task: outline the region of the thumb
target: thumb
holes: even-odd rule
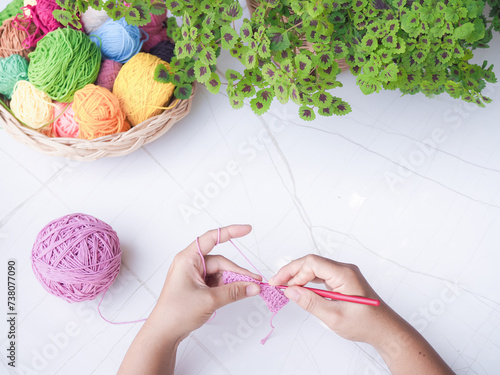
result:
[[[322,320],[326,318],[329,315],[328,310],[331,306],[330,307],[329,301],[325,300],[324,298],[309,290],[298,286],[291,286],[286,288],[284,292],[286,297],[295,302],[302,308]]]
[[[214,299],[215,307],[213,308],[218,309],[230,303],[249,297],[258,295],[260,292],[260,286],[254,283],[250,282],[235,282],[216,287],[211,289]]]

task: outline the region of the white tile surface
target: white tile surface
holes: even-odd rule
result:
[[[290,260],[311,252],[359,265],[374,287],[400,314],[415,325],[459,374],[497,374],[500,361],[500,244],[500,85],[488,85],[494,102],[485,109],[476,109],[443,95],[431,100],[420,95],[403,97],[392,91],[364,97],[354,85],[354,77],[343,73],[340,95],[351,103],[354,113],[342,118],[320,118],[309,124],[297,118],[295,105],[273,105],[269,114],[257,118],[250,109],[232,110],[223,94],[213,96],[202,88],[195,99],[192,113],[162,138],[128,156],[85,163],[43,156],[10,139],[0,130],[0,280],[5,280],[7,258],[19,260],[19,368],[11,374],[114,374],[140,325],[111,326],[96,314],[97,301],[72,306],[47,294],[34,278],[28,258],[36,234],[48,221],[71,212],[87,212],[111,224],[120,236],[124,252],[122,272],[103,302],[103,314],[118,321],[146,317],[158,296],[172,257],[205,230],[232,223],[252,223],[254,231],[239,242],[248,255],[268,277]],[[318,320],[290,304],[275,319],[276,331],[264,347],[258,341],[268,333],[270,313],[263,314],[259,298],[236,303],[219,311],[216,319],[193,334],[179,348],[177,374],[332,374],[386,374],[386,368],[371,347],[341,339],[326,329]],[[496,34],[492,48],[479,53],[491,62],[499,62],[500,38]],[[244,259],[230,247],[222,246],[216,250],[245,267]],[[256,325],[241,342],[230,341],[252,318]],[[1,373],[8,373],[4,352],[0,355]],[[442,293],[455,296],[443,304]],[[3,317],[0,332],[6,332]]]

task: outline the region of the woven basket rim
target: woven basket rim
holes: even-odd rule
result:
[[[64,157],[75,160],[84,161],[95,160],[105,156],[109,157],[122,156],[137,150],[141,146],[151,142],[162,136],[177,122],[183,118],[190,112],[192,103],[196,90],[196,82],[194,82],[190,99],[182,99],[172,108],[164,111],[160,114],[138,124],[127,131],[97,138],[90,140],[76,138],[50,137],[23,125],[4,107],[0,104],[0,124],[11,137],[37,151],[51,156]],[[170,103],[178,99],[172,97]]]

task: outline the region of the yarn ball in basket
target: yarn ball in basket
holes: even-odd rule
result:
[[[74,101],[72,105],[76,122],[79,124],[79,138],[90,140],[99,137],[126,131],[130,129],[130,125],[120,107],[118,99],[110,91],[105,88],[90,84],[75,93]]]
[[[33,246],[31,259],[33,272],[38,280],[48,292],[69,302],[80,302],[94,299],[100,294],[107,291],[114,281],[119,273],[121,260],[121,250],[118,236],[111,226],[93,216],[77,213],[64,216],[49,223],[40,231]]]
[[[142,47],[142,51],[149,52],[151,48],[163,40],[166,40],[167,38],[166,28],[163,23],[167,17],[167,12],[161,15],[155,15],[151,14],[151,21],[147,24],[143,26],[138,27],[148,34],[149,38],[147,41],[145,41]]]
[[[96,10],[90,7],[80,17],[83,24],[85,32],[89,34],[97,30],[109,17],[105,10]]]
[[[90,39],[87,35],[82,32],[69,28],[55,30],[49,33],[39,42],[35,51],[29,55],[31,60],[28,70],[29,81],[36,87],[45,92],[54,100],[67,103],[73,101],[74,93],[88,84],[95,82],[100,68],[101,56],[100,50]]]
[[[0,12],[0,24],[2,24],[5,20],[22,13],[21,8],[23,5],[23,0],[15,0],[11,2]]]
[[[113,92],[118,98],[121,107],[133,127],[134,126],[154,116],[161,114],[172,97],[175,86],[170,83],[166,84],[158,82],[154,80],[154,73],[158,64],[163,64],[167,69],[171,69],[168,63],[153,55],[141,52],[136,55],[127,63],[122,68],[119,73],[114,85]]]
[[[106,59],[101,63],[101,67],[96,81],[96,84],[102,87],[104,87],[111,91],[113,90],[113,86],[117,76],[123,64],[110,59]]]
[[[155,45],[150,51],[149,53],[158,57],[164,61],[170,63],[172,59],[175,55],[175,44],[174,44],[167,40],[164,40]]]
[[[24,43],[25,47],[35,47],[40,40],[51,31],[65,27],[55,19],[53,14],[54,10],[61,10],[62,8],[57,4],[55,0],[37,0],[34,5],[28,4],[23,7],[24,12],[24,16],[18,16],[14,19],[15,27],[23,29],[29,34]],[[33,33],[29,33],[29,30],[21,24],[22,21],[26,21],[35,25],[35,30]]]
[[[0,94],[4,95],[11,100],[14,87],[17,82],[21,80],[28,80],[28,64],[26,59],[16,54],[14,54],[0,60]]]
[[[113,60],[124,64],[140,51],[145,40],[149,37],[136,26],[129,25],[123,17],[117,21],[109,19],[90,35],[93,41],[100,47],[103,58]]]
[[[64,103],[54,102],[54,121],[52,124],[53,136],[57,137],[78,138],[79,130],[79,126],[74,117],[74,112],[72,108],[72,103]]]
[[[34,85],[27,81],[20,81],[15,84],[11,102],[10,105],[12,111],[17,118],[27,126],[33,129],[39,129],[50,124],[54,117],[52,100],[48,95],[34,86]]]
[[[0,58],[4,58],[13,54],[17,54],[29,60],[28,54],[34,50],[34,48],[25,48],[24,42],[28,36],[28,33],[34,33],[36,29],[35,25],[27,21],[20,21],[21,28],[16,27],[13,22],[15,18],[10,18],[5,20],[0,28]]]

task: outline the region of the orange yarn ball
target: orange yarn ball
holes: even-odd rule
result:
[[[124,114],[120,108],[118,100],[110,91],[105,88],[90,84],[75,93],[72,108],[75,114],[74,117],[80,127],[79,138],[88,140],[129,130],[130,126]]]

